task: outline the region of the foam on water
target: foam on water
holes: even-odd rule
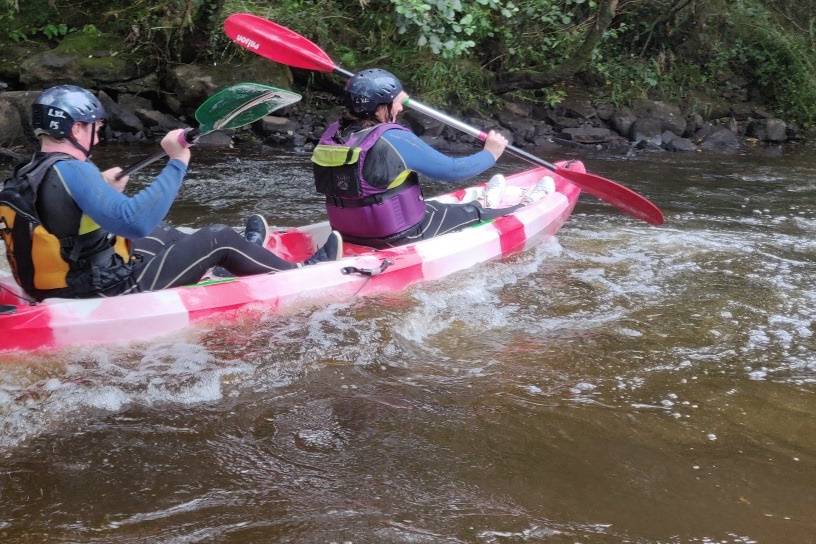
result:
[[[134,348],[89,348],[65,353],[60,361],[28,361],[22,367],[8,366],[0,368],[0,448],[13,447],[30,438],[57,428],[63,429],[82,424],[92,411],[118,412],[133,404],[152,406],[160,404],[191,405],[216,401],[222,397],[222,382],[226,377],[250,373],[253,367],[241,361],[219,361],[213,358],[203,346],[184,343],[150,345],[142,354]]]

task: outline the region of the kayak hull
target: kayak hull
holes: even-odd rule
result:
[[[553,235],[570,216],[580,193],[579,188],[545,168],[535,168],[507,177],[508,186],[528,189],[546,174],[555,179],[555,191],[509,215],[453,233],[395,248],[380,250],[345,244],[343,259],[278,273],[205,281],[196,285],[110,298],[80,299],[50,299],[38,304],[26,303],[9,272],[0,271],[0,303],[9,312],[0,314],[0,351],[22,351],[73,346],[152,340],[204,322],[220,321],[254,310],[270,313],[281,313],[311,305],[399,291],[421,281],[436,280],[486,261],[522,251]],[[276,232],[268,244],[269,249],[285,259],[300,262],[310,255],[329,236],[330,228],[327,222]],[[441,202],[466,202],[483,193],[483,184],[436,197]],[[585,171],[582,163],[574,161],[560,166],[577,171]]]

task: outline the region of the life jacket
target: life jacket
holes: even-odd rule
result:
[[[390,144],[380,137],[387,130],[409,130],[397,124],[383,123],[370,128],[354,132],[345,140],[341,137],[339,122],[335,122],[326,129],[312,155],[316,188],[318,192],[326,195],[327,214],[332,228],[351,238],[386,238],[406,230],[418,224],[424,218],[425,206],[416,172],[407,169],[402,158]]]
[[[35,154],[32,161],[15,169],[11,178],[5,181],[0,196],[0,234],[6,246],[6,256],[16,281],[33,299],[40,300],[49,297],[84,298],[107,294],[117,294],[117,288],[129,280],[132,269],[129,242],[102,229],[89,217],[82,213],[62,183],[52,185],[47,199],[42,199],[40,187],[49,174],[56,175],[52,167],[59,161],[75,159],[69,155],[61,153]],[[61,224],[71,225],[72,232],[50,233],[44,225],[40,213],[45,217],[59,218]]]

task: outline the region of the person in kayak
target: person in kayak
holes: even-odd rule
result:
[[[189,234],[161,224],[176,196],[186,173],[190,155],[181,130],[170,131],[160,143],[170,160],[150,185],[132,196],[122,194],[129,178],[115,179],[121,169],[117,167],[101,172],[89,159],[107,115],[99,100],[88,90],[74,85],[61,85],[44,90],[32,104],[32,125],[41,147],[28,164],[19,166],[0,192],[0,228],[10,266],[17,282],[35,301],[50,297],[85,298],[157,290],[197,282],[212,267],[220,265],[235,275],[248,275],[291,269],[302,265],[283,260],[265,249],[268,228],[262,215],[253,215],[248,220],[244,237],[224,225],[209,226]],[[340,235],[332,233],[325,245],[303,264],[310,264],[340,258],[342,250]]]
[[[316,189],[326,196],[326,208],[331,227],[340,232],[346,241],[378,248],[392,247],[440,235],[513,212],[523,204],[497,209],[484,207],[477,201],[461,204],[445,204],[423,200],[417,173],[439,180],[453,182],[476,176],[494,165],[508,144],[505,137],[494,131],[489,132],[482,151],[463,157],[449,157],[437,151],[396,121],[408,96],[398,78],[386,70],[376,68],[363,70],[352,77],[345,87],[346,114],[326,129],[312,155]],[[503,176],[498,176],[488,184],[488,189],[495,193],[503,189]]]

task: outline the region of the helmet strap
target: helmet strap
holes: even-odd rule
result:
[[[88,148],[86,148],[79,143],[73,135],[72,132],[68,134],[67,138],[71,144],[82,152],[85,156],[86,160],[90,157],[91,151],[96,143],[96,124],[95,122],[91,124],[91,135],[90,144]]]

